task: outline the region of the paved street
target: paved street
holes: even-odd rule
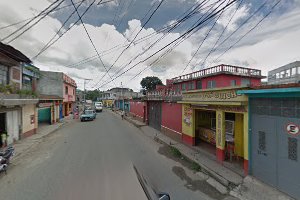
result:
[[[122,121],[119,116],[109,112],[98,113],[96,120],[91,122],[75,122],[69,123],[57,131],[42,139],[40,143],[14,161],[10,167],[7,175],[1,174],[0,179],[0,199],[11,200],[52,200],[57,199],[66,200],[89,199],[87,200],[100,199],[108,200],[111,199],[142,199],[139,192],[140,189],[132,170],[132,163],[136,166],[154,187],[171,195],[171,200],[204,199],[230,199],[230,197],[223,196],[205,182],[190,171],[176,162],[158,153],[158,150],[161,145],[157,143],[150,138],[145,136],[139,129],[130,124],[126,120]]]

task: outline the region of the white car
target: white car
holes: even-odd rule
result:
[[[95,102],[95,108],[96,112],[102,112],[103,106],[102,107],[102,102]]]

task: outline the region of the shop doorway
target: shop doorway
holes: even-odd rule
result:
[[[233,113],[225,112],[225,162],[228,167],[234,169],[238,170],[242,172],[243,167],[244,147],[243,129],[244,125],[243,114],[239,113]],[[198,148],[206,152],[211,155],[216,156],[216,111],[212,110],[204,110],[196,109],[195,116],[195,143]]]
[[[6,131],[6,113],[0,113],[0,136],[2,132]],[[0,147],[2,147],[2,141],[0,138]]]

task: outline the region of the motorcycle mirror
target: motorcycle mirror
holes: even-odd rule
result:
[[[163,193],[164,194],[159,194],[159,200],[170,200],[170,198],[169,194]]]

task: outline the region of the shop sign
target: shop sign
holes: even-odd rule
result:
[[[221,113],[218,113],[217,118],[217,139],[218,137],[217,142],[217,146],[220,147],[222,146],[222,118]]]
[[[299,126],[293,123],[289,123],[288,125],[287,123],[286,130],[287,132],[292,135],[298,135],[300,130],[298,129],[300,129]]]
[[[192,119],[193,109],[187,106],[185,106],[184,109],[183,117],[183,121],[186,126],[190,127],[192,123]]]
[[[48,102],[46,103],[39,103],[38,107],[42,108],[43,107],[51,107],[52,105],[52,103]]]
[[[199,108],[207,110],[221,110],[227,112],[247,112],[247,110],[245,106],[229,106],[213,105],[208,105],[204,106],[192,105],[193,108]]]
[[[183,93],[183,101],[224,101],[247,101],[247,97],[243,95],[237,95],[236,90],[217,90],[215,91],[200,92],[192,93]]]

